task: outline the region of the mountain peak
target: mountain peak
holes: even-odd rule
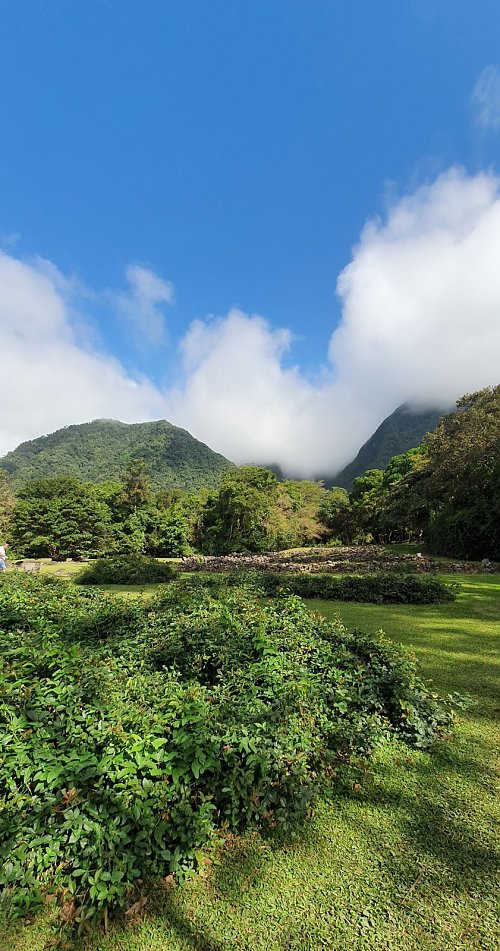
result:
[[[420,408],[404,402],[399,406],[384,420],[373,434],[364,444],[353,461],[349,464],[333,479],[329,481],[333,484],[351,490],[354,480],[368,470],[373,468],[384,469],[391,458],[419,445],[426,433],[435,429],[441,416],[448,411],[448,408]]]
[[[13,486],[19,486],[32,479],[39,479],[56,475],[72,475],[83,481],[96,482],[119,479],[131,459],[141,459],[145,464],[152,483],[156,489],[173,488],[196,491],[203,487],[212,488],[217,486],[222,476],[234,464],[223,456],[215,452],[186,431],[165,420],[140,423],[124,423],[118,420],[98,419],[90,422],[69,425],[54,432],[20,444],[17,448],[0,459],[0,467],[9,472]]]

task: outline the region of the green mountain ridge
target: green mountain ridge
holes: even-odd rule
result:
[[[188,432],[164,420],[130,424],[108,419],[99,419],[91,422],[67,426],[54,432],[23,443],[0,459],[0,467],[7,472],[14,487],[19,487],[30,480],[60,475],[75,476],[83,481],[94,482],[119,479],[132,459],[141,459],[145,464],[154,489],[177,488],[195,492],[204,487],[216,488],[226,470],[233,468],[234,464],[196,439]]]
[[[332,479],[327,480],[329,484],[339,486],[351,491],[354,480],[371,468],[384,469],[391,458],[419,445],[426,433],[435,429],[440,418],[452,408],[417,410],[406,404],[402,404],[384,420],[370,438],[363,445],[354,459]]]

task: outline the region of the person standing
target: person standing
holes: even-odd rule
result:
[[[2,571],[6,569],[6,546],[4,546],[1,542],[0,545],[0,571]]]

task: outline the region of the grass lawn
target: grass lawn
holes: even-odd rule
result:
[[[416,651],[424,676],[433,680],[437,690],[469,692],[474,704],[460,716],[452,738],[432,753],[415,753],[401,746],[379,752],[372,770],[350,792],[319,803],[315,814],[293,841],[279,846],[252,835],[243,839],[229,838],[202,876],[196,876],[184,886],[149,895],[145,916],[78,945],[92,951],[315,951],[320,948],[407,951],[411,949],[492,949],[500,946],[495,914],[495,872],[498,868],[495,833],[499,812],[494,758],[498,745],[498,655],[494,643],[500,627],[500,575],[459,577],[461,592],[455,603],[434,606],[387,606],[308,601],[308,606],[329,615],[337,612],[348,626],[374,632],[383,627],[389,636]],[[1,951],[47,951],[55,946],[48,919],[0,930]]]
[[[48,576],[64,578],[72,578],[81,572],[88,565],[88,561],[70,561],[56,562],[42,559],[40,573]]]

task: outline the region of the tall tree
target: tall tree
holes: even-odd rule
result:
[[[137,459],[130,462],[125,471],[122,480],[122,487],[123,485],[121,500],[125,511],[128,515],[137,513],[138,509],[143,506],[151,499],[152,493],[151,482],[145,465],[143,461]]]
[[[7,472],[0,468],[0,541],[5,541],[6,538],[10,536],[10,531],[12,515],[15,502],[14,495],[12,490]]]
[[[423,527],[428,521],[428,505],[419,492],[414,490],[428,462],[424,447],[420,446],[391,458],[384,471],[381,489],[380,509],[377,521],[377,540],[386,541],[406,541],[421,540],[423,535]]]
[[[328,530],[331,538],[340,540],[343,544],[351,545],[358,537],[360,527],[357,513],[352,506],[347,490],[341,487],[333,486],[325,494],[320,507],[319,515],[323,523]]]
[[[30,482],[20,490],[12,513],[12,538],[20,554],[38,557],[51,557],[57,560],[97,554],[109,545],[111,514],[107,505],[93,496],[94,486],[79,482],[76,478],[61,476]]]
[[[431,550],[468,558],[488,557],[500,560],[500,385],[467,394],[457,401],[457,413],[445,416],[434,431],[425,438],[423,444],[428,460],[417,488],[429,505],[429,520],[426,529],[426,539]]]
[[[364,475],[355,479],[350,497],[354,517],[353,521],[357,526],[356,541],[367,541],[378,540],[380,532],[380,519],[385,503],[385,490],[383,486],[383,471],[379,469],[368,469]]]
[[[280,484],[280,499],[279,504],[283,517],[283,544],[276,547],[291,547],[308,545],[322,542],[328,535],[328,531],[320,516],[320,509],[326,492],[321,482],[312,482],[307,480],[297,481],[286,480]]]
[[[236,551],[261,551],[272,547],[275,540],[278,496],[278,480],[274,473],[262,467],[252,466],[242,466],[229,472],[224,476],[218,493],[208,501],[204,520],[204,544],[206,550],[221,553]]]

